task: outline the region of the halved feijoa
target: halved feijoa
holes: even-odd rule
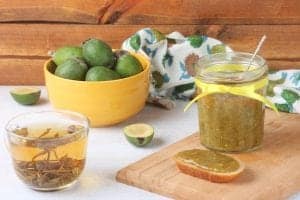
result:
[[[133,124],[129,125],[124,128],[124,133],[126,137],[127,140],[132,144],[136,146],[144,146],[150,143],[154,135],[154,131],[153,127],[147,124],[141,123],[136,123],[138,124]]]
[[[41,91],[39,88],[31,87],[19,87],[12,89],[10,92],[11,95],[15,101],[23,105],[32,105],[37,103],[40,97]]]

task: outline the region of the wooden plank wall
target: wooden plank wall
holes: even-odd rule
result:
[[[45,1],[29,0],[25,1],[17,0],[12,0],[8,3],[0,0],[0,85],[12,85],[25,84],[33,85],[44,84],[42,68],[45,60],[49,58],[48,51],[53,50],[61,46],[69,44],[78,44],[89,37],[95,37],[105,40],[114,48],[119,48],[123,40],[140,29],[146,27],[153,27],[164,33],[179,31],[186,35],[195,34],[205,34],[219,39],[230,45],[236,51],[253,51],[260,37],[265,33],[268,38],[260,54],[267,59],[270,67],[278,69],[289,68],[300,68],[300,0],[253,0],[249,1],[243,0],[122,0],[71,0],[63,1],[53,0]]]

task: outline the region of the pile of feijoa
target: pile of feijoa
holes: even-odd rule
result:
[[[55,70],[54,74],[60,77],[67,79],[82,81],[103,81],[119,79],[135,75],[144,70],[139,60],[128,52],[123,50],[117,50],[113,52],[112,48],[105,42],[98,39],[89,39],[80,46],[65,46],[58,49],[55,52],[52,59],[57,66]]]

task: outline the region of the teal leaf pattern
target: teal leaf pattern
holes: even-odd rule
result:
[[[189,84],[185,84],[178,86],[176,86],[174,90],[175,93],[182,93],[186,91],[194,88],[194,83],[187,83]]]
[[[195,84],[193,83],[190,83],[181,85],[175,87],[172,93],[172,95],[176,98],[174,99],[189,100],[190,98],[190,96],[185,94],[185,92],[190,91],[194,92]]]
[[[300,85],[300,72],[295,72],[290,78],[290,79],[294,85],[295,84],[296,86]]]
[[[167,73],[166,72],[163,76],[163,79],[165,83],[167,83],[171,80],[170,79]]]
[[[146,46],[143,46],[142,48],[145,53],[146,53],[149,57],[152,51],[151,50],[151,49]]]
[[[145,40],[147,44],[153,44],[155,41],[155,36],[152,31],[151,29],[145,29],[145,31],[150,37],[150,39],[146,38]]]
[[[157,48],[156,48],[153,50],[152,50],[149,48],[145,46],[142,47],[142,48],[145,53],[149,56],[153,58],[153,56],[154,58],[157,52]]]
[[[190,76],[187,71],[184,63],[182,62],[180,62],[181,75],[180,76],[179,80],[185,79],[189,79],[190,77]]]
[[[157,48],[153,50],[151,54],[152,59],[154,56],[155,58],[155,56],[157,52]]]
[[[163,60],[163,65],[166,69],[166,65],[170,67],[172,66],[173,62],[173,56],[171,55],[167,52],[164,57]]]
[[[208,43],[206,47],[208,54],[211,54],[211,49],[209,44]]]
[[[286,72],[282,72],[281,74],[281,78],[284,79],[288,78],[287,77],[287,73]]]

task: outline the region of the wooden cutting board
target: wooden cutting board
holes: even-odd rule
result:
[[[267,111],[265,123],[265,137],[262,149],[252,152],[232,155],[239,158],[245,163],[246,167],[244,171],[237,179],[230,183],[213,183],[180,173],[171,157],[179,151],[195,148],[203,148],[199,143],[199,139],[198,134],[194,134],[147,157],[120,170],[117,175],[116,179],[120,182],[137,187],[176,199],[203,200],[207,199],[211,200],[220,199],[226,199],[230,200],[237,199],[260,199],[264,200],[273,199],[285,199],[294,194],[300,191],[300,115],[281,113],[279,118],[273,111]]]

